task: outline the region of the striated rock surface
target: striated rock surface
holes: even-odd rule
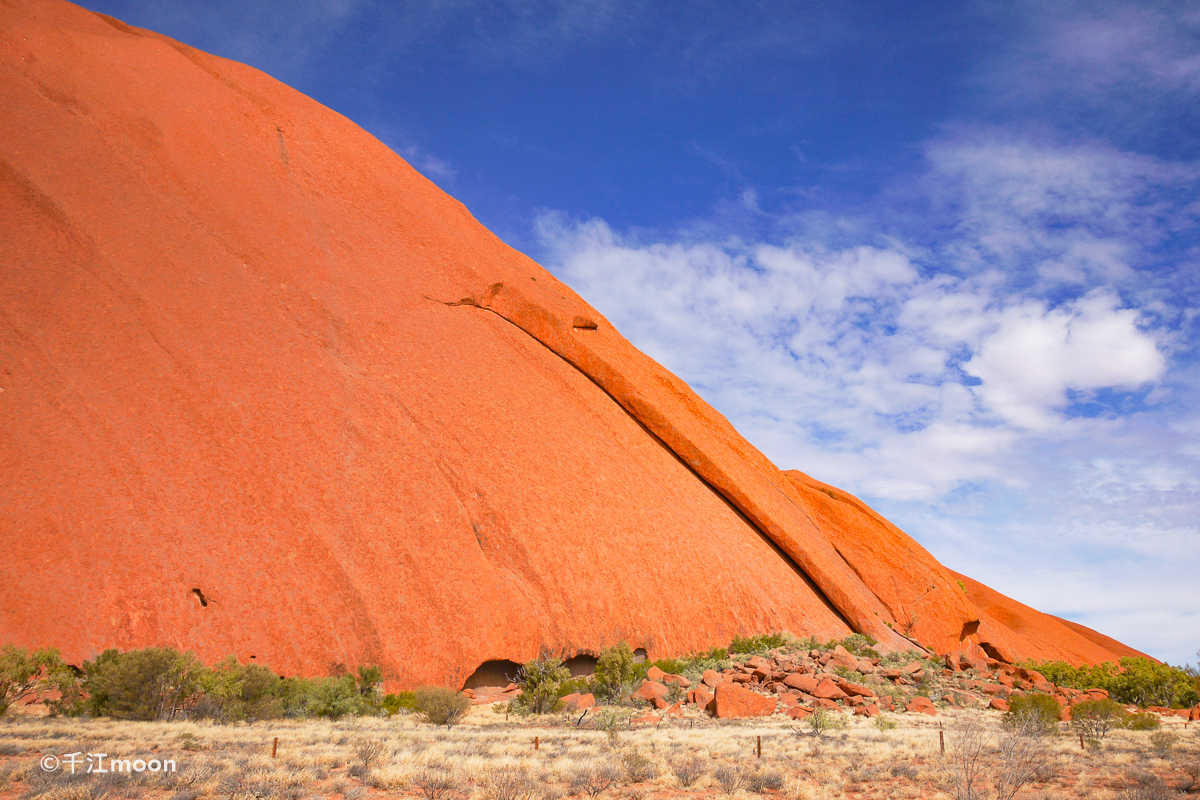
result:
[[[1004,603],[969,584],[966,596],[925,549],[852,497],[800,474],[780,472],[684,383],[630,345],[603,316],[537,264],[503,244],[463,208],[360,127],[260,72],[57,0],[16,0],[0,4],[0,461],[0,524],[6,547],[0,591],[0,641],[60,647],[75,664],[107,648],[170,644],[212,661],[231,653],[287,673],[323,674],[336,664],[380,663],[391,685],[460,684],[485,662],[525,661],[546,648],[563,656],[593,654],[624,639],[655,659],[710,648],[740,636],[783,630],[827,640],[861,630],[880,640],[879,649],[954,650],[973,634],[1003,656],[1109,660],[1124,647],[1021,607],[1029,633],[1001,619]],[[708,557],[679,557],[685,542],[702,542]]]

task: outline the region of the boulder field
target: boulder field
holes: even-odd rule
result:
[[[5,548],[0,585],[0,642],[57,647],[75,664],[107,648],[171,645],[213,661],[231,653],[287,674],[322,674],[339,665],[380,664],[391,686],[462,685],[485,661],[525,661],[545,649],[568,658],[626,641],[656,659],[711,648],[739,636],[783,630],[824,639],[867,632],[884,652],[918,646],[937,654],[977,646],[999,660],[1039,656],[1094,663],[1134,652],[1107,638],[1015,603],[941,566],[922,546],[853,497],[797,472],[781,472],[684,383],[626,341],[601,314],[543,268],[499,240],[405,161],[349,120],[256,70],[59,0],[0,2],[0,522]]]
[[[888,658],[858,657],[840,644],[831,650],[795,651],[781,648],[747,658],[722,671],[706,670],[701,684],[693,688],[682,676],[649,673],[632,696],[652,708],[631,720],[631,725],[658,725],[680,716],[706,714],[723,720],[781,715],[802,721],[823,709],[874,718],[882,713],[904,713],[937,716],[949,708],[984,708],[1007,713],[1012,698],[1036,694],[1050,695],[1058,704],[1060,721],[1070,721],[1074,705],[1110,696],[1105,689],[1080,690],[1055,685],[1039,672],[994,659],[977,646],[969,646],[939,659],[922,659],[909,652]],[[1200,719],[1200,707],[1179,709],[1151,707],[1145,711],[1188,722]],[[597,705],[592,695],[571,695],[568,710],[585,710]],[[576,724],[595,725],[596,718],[582,715]],[[494,702],[501,697],[490,697],[478,702]],[[1141,711],[1135,705],[1126,710]],[[514,685],[509,692],[520,692]]]

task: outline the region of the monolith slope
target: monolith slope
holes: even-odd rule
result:
[[[75,663],[106,648],[168,644],[213,660],[231,653],[287,673],[321,673],[338,664],[379,663],[394,685],[460,684],[484,661],[528,659],[544,648],[568,657],[624,641],[662,657],[724,644],[735,636],[782,630],[826,638],[867,631],[887,647],[956,648],[981,612],[928,553],[908,567],[876,559],[872,536],[894,549],[912,541],[861,505],[830,512],[806,480],[780,472],[684,383],[637,350],[567,286],[487,231],[461,206],[356,124],[259,72],[57,0],[17,0],[0,4],[0,464],[0,523],[6,549],[0,592],[0,641],[57,646]],[[1005,627],[1005,657],[1055,651]],[[1092,641],[1093,650],[1063,650],[1079,660],[1097,660],[1110,650]]]

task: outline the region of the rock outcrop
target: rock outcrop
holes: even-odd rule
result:
[[[657,658],[710,648],[737,636],[784,630],[826,639],[867,632],[886,650],[921,645],[940,654],[970,640],[1006,658],[1047,655],[1085,662],[1112,658],[1124,647],[1028,609],[1034,637],[997,616],[1000,601],[958,579],[908,537],[857,500],[800,474],[781,472],[681,381],[635,348],[566,285],[492,235],[460,205],[352,122],[258,71],[58,0],[15,0],[0,4],[0,365],[0,520],[7,550],[0,590],[0,641],[58,646],[75,664],[105,649],[160,644],[193,650],[210,662],[231,653],[287,673],[324,673],[337,664],[380,663],[391,685],[460,684],[484,662],[524,661],[545,648],[569,657],[625,641]]]

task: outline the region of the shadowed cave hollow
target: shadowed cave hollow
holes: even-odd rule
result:
[[[583,677],[593,675],[599,658],[589,654],[579,654],[568,659],[564,662],[566,667],[570,670],[571,677]]]
[[[477,689],[483,687],[504,687],[516,680],[522,664],[510,660],[498,659],[483,662],[464,682],[461,689]],[[563,663],[569,669],[571,677],[586,677],[594,674],[598,658],[592,654],[581,653],[566,659]],[[639,647],[635,652],[635,661],[644,661],[646,651]]]
[[[482,663],[464,682],[462,689],[477,689],[483,687],[504,687],[515,681],[522,664],[509,660],[490,660]]]

